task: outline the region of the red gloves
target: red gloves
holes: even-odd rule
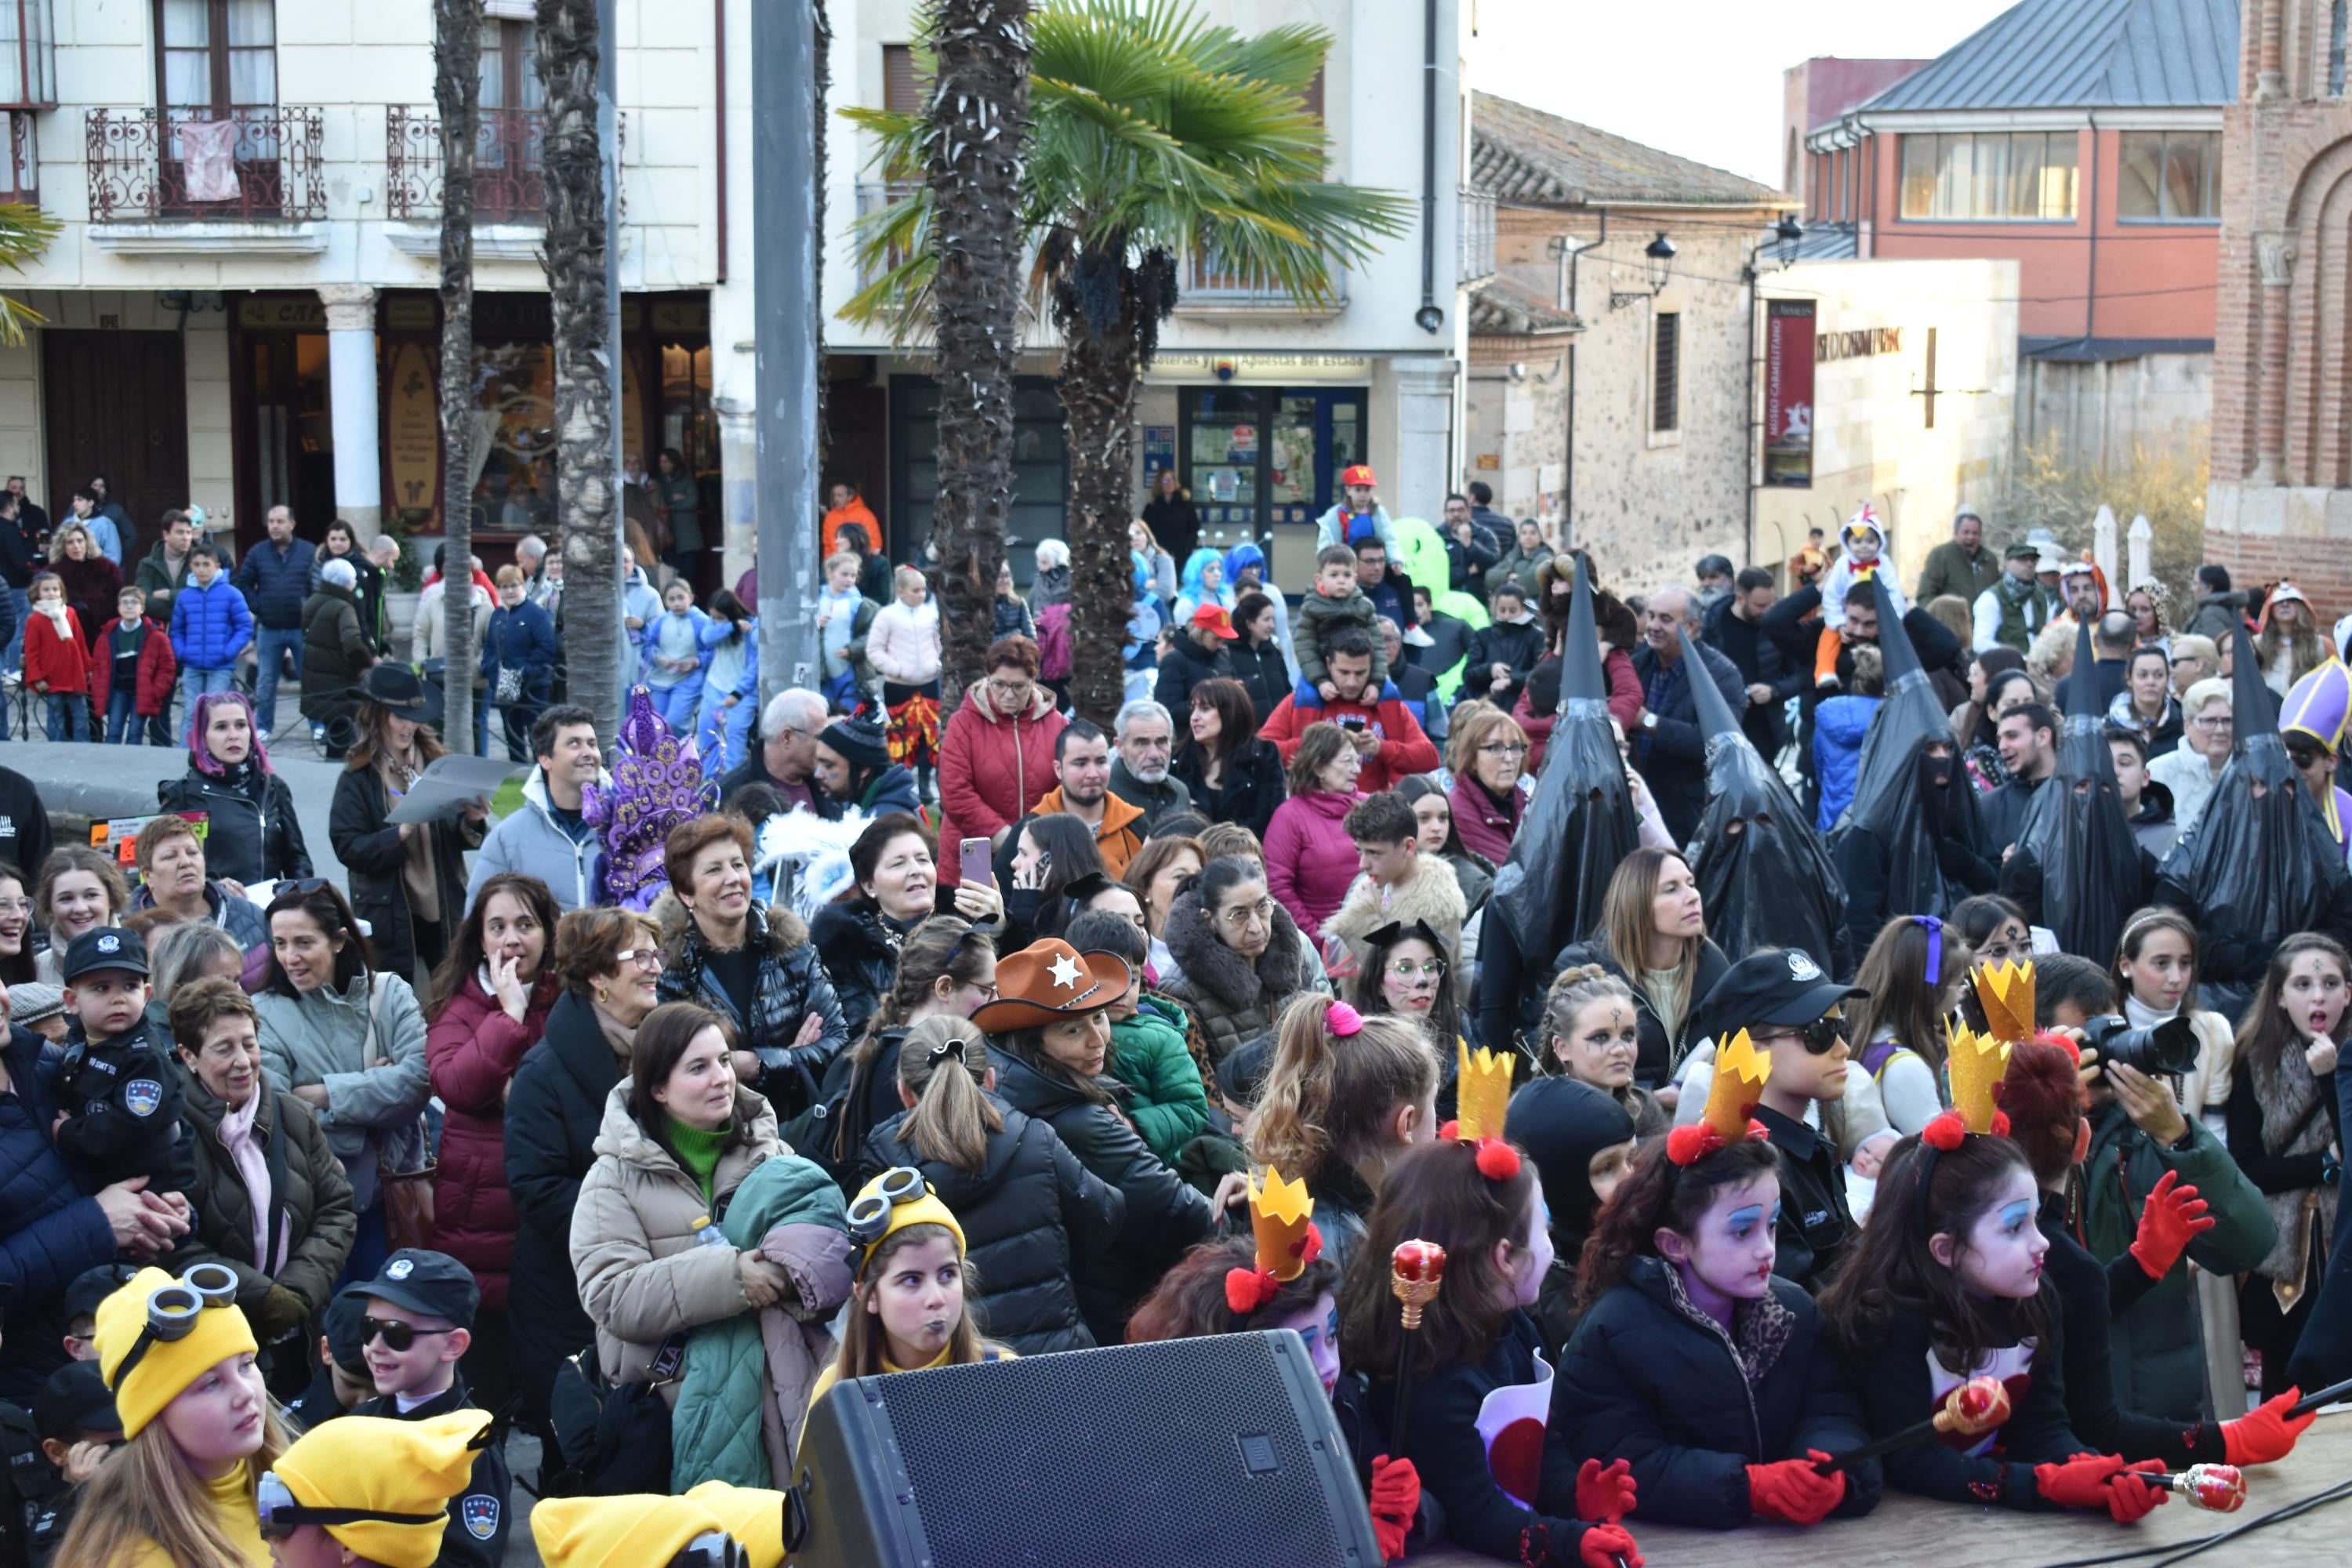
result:
[[[2063,1464],[2045,1464],[2035,1467],[2036,1487],[2042,1497],[2063,1507],[2106,1510],[2118,1522],[2132,1522],[2166,1500],[2169,1492],[2125,1477],[2127,1470],[2163,1473],[2166,1467],[2161,1460],[2147,1460],[2127,1468],[2119,1457],[2077,1454]]]
[[[2316,1411],[2297,1418],[2288,1418],[2286,1411],[2300,1399],[2299,1388],[2294,1388],[2263,1404],[2245,1416],[2221,1424],[2226,1462],[2233,1466],[2269,1464],[2286,1458],[2304,1431],[2316,1419]]]
[[[1372,1459],[1370,1508],[1376,1536],[1384,1562],[1401,1561],[1405,1557],[1408,1534],[1417,1513],[1422,1486],[1414,1464],[1382,1455]]]
[[[2179,1172],[2168,1170],[2150,1192],[2144,1205],[2136,1237],[2128,1250],[2149,1278],[2160,1280],[2171,1270],[2196,1236],[2212,1228],[2217,1221],[2207,1213],[2209,1206],[2193,1185],[2177,1185]]]
[[[1580,1542],[1580,1558],[1585,1568],[1644,1568],[1644,1562],[1631,1534],[1614,1523],[1594,1525],[1584,1531]],[[1596,1463],[1588,1459],[1588,1466]]]
[[[1803,1526],[1814,1525],[1836,1508],[1845,1496],[1848,1479],[1843,1470],[1821,1471],[1814,1463],[1832,1458],[1817,1449],[1808,1451],[1808,1458],[1747,1467],[1751,1510],[1761,1517]]]
[[[1596,1523],[1612,1524],[1631,1512],[1635,1505],[1635,1484],[1630,1473],[1630,1462],[1619,1458],[1604,1468],[1597,1459],[1588,1458],[1581,1465],[1577,1478],[1576,1510],[1578,1518]]]

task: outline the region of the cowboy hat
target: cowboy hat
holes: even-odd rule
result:
[[[1080,953],[1066,941],[1049,937],[999,960],[996,972],[997,999],[981,1006],[970,1016],[973,1026],[989,1033],[1037,1028],[1094,1014],[1124,998],[1132,975],[1125,960],[1107,952]]]
[[[371,666],[356,685],[358,696],[397,716],[427,724],[437,723],[442,716],[444,704],[441,689],[423,680],[411,667],[390,660],[383,660]]]

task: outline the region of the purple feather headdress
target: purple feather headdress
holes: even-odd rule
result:
[[[635,910],[647,910],[667,882],[663,847],[673,827],[715,810],[719,794],[716,781],[705,782],[694,741],[674,736],[654,710],[648,689],[634,687],[611,763],[612,789],[591,785],[584,790],[583,817],[604,838],[606,853],[603,874],[605,901]]]

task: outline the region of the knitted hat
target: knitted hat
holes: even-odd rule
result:
[[[856,768],[877,772],[888,766],[891,761],[882,724],[872,718],[838,718],[821,732],[817,741]]]
[[[909,1167],[895,1167],[868,1181],[848,1205],[847,1216],[852,1237],[862,1249],[856,1268],[861,1279],[867,1262],[890,1235],[916,1225],[931,1224],[942,1226],[954,1237],[960,1257],[967,1249],[963,1230],[953,1213],[919,1173]],[[863,1223],[866,1215],[878,1216],[879,1224]]]
[[[126,1374],[120,1370],[140,1342],[148,1321],[150,1300],[158,1291],[180,1283],[162,1268],[147,1268],[100,1304],[96,1316],[95,1341],[100,1370],[113,1392],[125,1438],[135,1437],[168,1404],[212,1367],[235,1356],[257,1352],[258,1346],[246,1316],[236,1305],[200,1308],[188,1323],[188,1331],[177,1340],[152,1339]]]
[[[531,1507],[530,1521],[534,1543],[546,1568],[639,1568],[665,1563],[701,1534],[726,1530],[725,1522],[706,1500],[695,1498],[628,1495],[607,1497],[544,1498]]]
[[[706,1506],[722,1519],[729,1534],[748,1552],[751,1568],[781,1568],[786,1559],[783,1534],[784,1494],[776,1490],[736,1487],[719,1480],[709,1480],[692,1489],[684,1495]]]
[[[10,1022],[29,1028],[34,1025],[62,1014],[64,1010],[64,994],[61,986],[33,983],[8,985],[9,1008],[8,1018]]]
[[[389,1518],[366,1519],[323,1526],[339,1543],[386,1568],[428,1568],[440,1558],[451,1500],[467,1489],[478,1454],[475,1443],[491,1424],[491,1416],[480,1410],[459,1410],[417,1422],[350,1415],[321,1424],[296,1441],[277,1459],[272,1470],[302,1508],[363,1510],[388,1515],[427,1516],[420,1522],[400,1522]],[[467,1498],[468,1531],[486,1540],[497,1531],[501,1498]]]

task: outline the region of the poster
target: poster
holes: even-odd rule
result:
[[[386,478],[394,507],[402,511],[421,510],[439,515],[440,435],[434,354],[422,344],[412,342],[393,348],[386,384]]]
[[[1172,426],[1146,425],[1142,428],[1143,472],[1147,492],[1157,484],[1157,476],[1160,471],[1175,468],[1176,427]]]
[[[1816,302],[1811,300],[1779,300],[1767,301],[1763,484],[1804,489],[1811,482],[1814,410]]]

